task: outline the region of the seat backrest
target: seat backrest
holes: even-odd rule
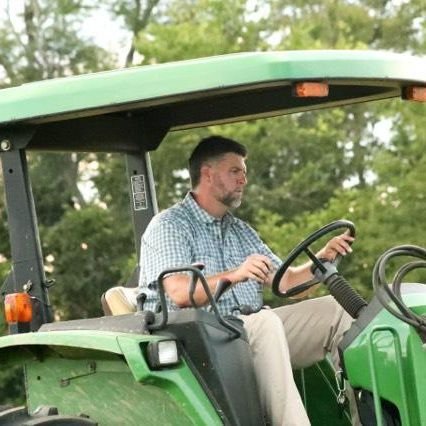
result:
[[[117,286],[111,288],[104,293],[101,298],[102,307],[105,315],[121,315],[136,312],[137,303],[136,298],[139,291],[138,287],[130,287]]]

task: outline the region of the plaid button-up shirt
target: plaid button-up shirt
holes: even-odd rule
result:
[[[237,268],[251,254],[261,254],[270,258],[275,268],[282,264],[280,260],[262,241],[257,234],[248,224],[228,213],[221,220],[210,215],[197,204],[190,192],[182,201],[155,216],[147,228],[142,238],[141,245],[140,279],[139,283],[141,292],[147,293],[145,308],[153,310],[157,302],[157,277],[165,269],[198,263],[203,263],[205,267],[203,273],[207,276],[212,275]],[[248,280],[237,284],[223,294],[218,303],[219,311],[223,314],[233,314],[238,313],[238,307],[245,304],[256,308],[263,302],[262,286],[254,280]],[[175,310],[180,309],[168,299],[169,310]]]

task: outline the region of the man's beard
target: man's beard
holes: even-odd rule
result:
[[[218,177],[216,181],[215,180],[217,190],[215,190],[216,194],[215,198],[220,202],[227,207],[231,209],[237,208],[241,205],[243,193],[241,187],[241,191],[237,192],[238,191],[227,191],[225,185],[222,180]]]
[[[226,206],[230,208],[237,208],[241,205],[242,199],[242,193],[240,193],[240,196],[237,196],[233,193],[229,193],[221,197],[220,201]]]

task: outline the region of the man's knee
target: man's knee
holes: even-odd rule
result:
[[[350,316],[338,302],[330,295],[309,300],[311,301],[313,310],[318,314],[324,319],[333,323],[339,324],[340,323],[345,324],[345,326],[349,327],[352,320]]]
[[[324,296],[313,299],[310,299],[310,303],[311,302],[316,305],[316,310],[321,311],[327,316],[335,316],[337,312],[339,312],[343,309],[339,303],[330,295],[326,295],[328,296]]]

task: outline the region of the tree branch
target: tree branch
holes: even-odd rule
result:
[[[141,15],[142,8],[141,4],[141,0],[135,0],[135,14],[136,18],[134,22],[133,28],[131,28],[132,32],[132,38],[131,42],[126,58],[125,63],[125,67],[130,67],[133,63],[134,56],[135,50],[135,40],[139,32],[146,28],[148,24],[154,8],[159,2],[159,0],[148,0],[146,7],[143,11],[142,16]]]

